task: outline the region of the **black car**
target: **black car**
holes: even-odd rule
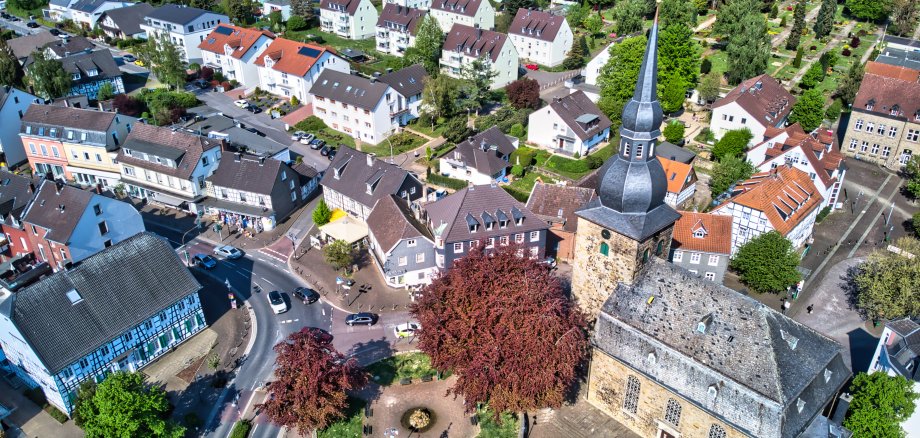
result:
[[[347,316],[345,321],[347,325],[351,326],[358,325],[375,325],[378,319],[378,315],[372,313],[366,312],[359,312],[361,313],[351,314]]]
[[[330,161],[334,159],[337,153],[337,151],[338,149],[333,148],[328,152],[327,157]]]
[[[262,109],[259,107],[255,105],[250,105],[245,109],[250,112],[254,114],[257,114],[262,112]]]
[[[248,127],[243,129],[262,137],[266,137],[266,134],[263,132],[251,127]]]
[[[37,28],[41,26],[37,23],[33,21],[31,21],[25,25],[30,28]]]
[[[55,36],[60,36],[62,33],[59,29],[55,28],[51,28],[48,32]]]
[[[310,142],[310,148],[313,150],[318,150],[322,148],[325,143],[323,140],[316,138]]]
[[[293,291],[292,295],[296,298],[304,302],[304,304],[311,304],[319,300],[320,296],[317,292],[309,288],[302,287],[298,287]]]
[[[321,155],[324,156],[328,156],[331,150],[333,150],[333,148],[327,145],[324,145],[320,151]]]

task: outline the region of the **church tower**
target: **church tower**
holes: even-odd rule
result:
[[[596,318],[602,306],[619,282],[631,283],[644,264],[653,256],[666,256],[669,251],[673,226],[680,214],[663,202],[667,192],[666,174],[655,155],[663,114],[657,95],[657,52],[658,26],[657,16],[650,32],[634,95],[623,109],[619,151],[602,169],[597,189],[597,198],[577,212],[578,222],[572,280],[573,298],[592,321]]]

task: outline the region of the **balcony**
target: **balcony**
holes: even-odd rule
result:
[[[389,32],[378,32],[376,35],[377,38],[388,38],[389,36]]]
[[[377,45],[378,49],[387,50],[388,50],[390,45],[389,42],[379,42]]]
[[[339,20],[337,20],[341,23],[348,23],[349,19],[349,16],[343,14],[339,16]]]

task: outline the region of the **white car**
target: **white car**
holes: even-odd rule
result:
[[[249,104],[249,102],[248,101],[244,99],[240,99],[240,100],[233,101],[235,105],[240,108],[246,108]]]
[[[394,329],[395,336],[398,338],[405,338],[415,336],[416,332],[421,329],[421,325],[419,323],[411,322],[406,323],[397,325]]]
[[[243,254],[240,250],[232,246],[229,245],[220,246],[214,249],[214,254],[232,260],[242,258]]]
[[[305,144],[309,144],[315,137],[315,135],[311,133],[304,133],[300,138],[300,143]]]
[[[267,296],[269,302],[272,309],[275,314],[280,314],[286,312],[288,309],[287,305],[283,297],[279,291],[271,291]]]
[[[299,141],[302,137],[306,135],[306,132],[302,131],[295,131],[291,136],[291,140],[294,141]]]

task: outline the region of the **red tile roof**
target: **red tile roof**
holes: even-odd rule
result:
[[[263,36],[274,39],[275,35],[269,31],[245,28],[229,24],[219,24],[199,45],[200,49],[223,55],[225,54],[224,48],[226,44],[235,50],[231,54],[232,57],[239,59]]]
[[[872,61],[868,61],[865,68],[865,73],[870,73],[878,75],[911,82],[916,82],[920,81],[920,70],[916,70],[901,66],[891,65]]]
[[[762,125],[767,126],[775,125],[789,114],[797,99],[771,76],[765,74],[744,81],[736,87],[724,97],[716,101],[713,105],[713,109],[735,102]]]
[[[865,73],[860,88],[856,96],[853,106],[853,110],[880,114],[890,117],[895,117],[901,120],[920,120],[920,83],[906,81],[870,73]]]
[[[788,138],[782,142],[777,142],[771,147],[765,151],[765,162],[775,158],[793,149],[799,149],[815,170],[817,175],[826,187],[833,183],[837,178],[832,176],[835,170],[839,169],[844,159],[835,146],[835,139],[832,131],[821,130],[812,135],[805,133],[800,124],[796,123],[782,130],[778,134],[768,137],[766,141],[770,141],[783,132],[788,133]],[[764,163],[753,163],[758,166]]]
[[[507,33],[551,42],[556,38],[557,34],[565,21],[565,17],[538,10],[532,10],[523,8],[519,8]]]
[[[823,198],[807,174],[797,168],[782,166],[772,170],[755,174],[748,180],[737,184],[733,197],[716,209],[720,209],[729,203],[734,203],[763,212],[767,217],[774,229],[782,235],[786,235],[803,219],[822,203]]]
[[[656,157],[659,161],[664,169],[668,187],[668,192],[675,193],[679,193],[683,191],[693,170],[691,165],[661,157]]]
[[[732,222],[732,216],[680,211],[681,217],[675,224],[673,229],[672,244],[673,249],[696,251],[711,253],[726,254],[731,254]],[[695,237],[694,233],[698,230],[703,230],[703,237]]]
[[[272,69],[285,73],[293,74],[299,77],[305,76],[313,66],[322,56],[325,52],[334,53],[331,49],[325,47],[307,43],[303,43],[282,38],[276,38],[272,42],[255,60],[255,64],[259,66],[265,66],[265,58],[268,57],[274,61]]]

